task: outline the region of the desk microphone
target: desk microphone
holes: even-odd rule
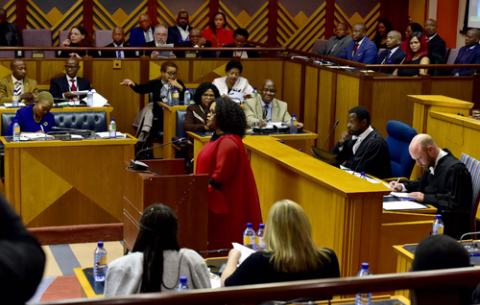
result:
[[[180,143],[185,141],[185,138],[181,138],[174,141],[162,144],[156,146],[143,149],[137,152],[134,159],[130,161],[130,166],[136,171],[147,171],[149,167],[149,166],[142,162],[138,161],[137,160],[138,157],[140,153],[151,150],[171,144],[178,142]]]
[[[60,131],[68,131],[82,133],[89,133],[91,134],[95,132],[92,130],[85,129],[67,128],[54,126],[50,129]]]
[[[374,133],[373,137],[370,140],[367,146],[365,151],[356,167],[355,168],[355,169],[352,174],[353,175],[354,175],[362,161],[364,157],[368,151],[370,145],[373,141],[375,138],[377,134],[378,133]]]
[[[331,136],[333,132],[337,126],[339,122],[339,120],[337,120],[334,125],[330,133],[322,147],[322,151],[323,150],[325,146],[327,143],[327,142]]]

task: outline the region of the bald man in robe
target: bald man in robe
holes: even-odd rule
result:
[[[386,45],[388,49],[381,53],[377,59],[377,64],[387,65],[396,64],[402,64],[406,57],[406,53],[400,48],[400,45],[402,37],[399,31],[390,31],[387,35]],[[396,70],[393,69],[381,69],[379,72],[391,74]]]

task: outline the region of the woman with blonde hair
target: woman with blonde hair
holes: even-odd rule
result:
[[[335,252],[331,249],[318,247],[312,240],[311,224],[303,208],[295,202],[288,200],[282,200],[275,203],[270,210],[265,228],[264,240],[268,250],[257,252],[251,255],[237,268],[237,264],[241,254],[238,250],[232,249],[229,254],[227,265],[222,275],[222,286],[233,286],[314,279],[335,278],[340,276],[339,265]]]

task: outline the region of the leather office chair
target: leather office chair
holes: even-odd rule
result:
[[[417,131],[411,127],[399,121],[389,121],[386,126],[388,135],[385,140],[389,148],[389,152],[391,161],[392,177],[405,177],[409,179],[416,161],[410,157],[409,146],[412,139],[417,135]]]
[[[318,39],[314,42],[311,53],[317,53],[315,52],[321,49],[327,44],[328,40],[320,39]]]

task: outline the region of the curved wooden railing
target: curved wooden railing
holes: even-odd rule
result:
[[[91,300],[84,299],[42,303],[42,305],[65,304],[77,305],[136,304],[148,305],[159,304],[224,304],[259,303],[271,300],[284,301],[298,299],[322,299],[337,295],[355,294],[360,291],[380,292],[401,289],[425,289],[434,288],[440,291],[447,290],[455,294],[455,288],[470,286],[475,287],[480,280],[480,269],[472,267],[437,271],[415,272],[397,274],[377,275],[365,278],[358,278],[354,277],[331,280],[315,280],[246,286],[231,288],[193,290],[186,292],[169,292],[157,293]]]

